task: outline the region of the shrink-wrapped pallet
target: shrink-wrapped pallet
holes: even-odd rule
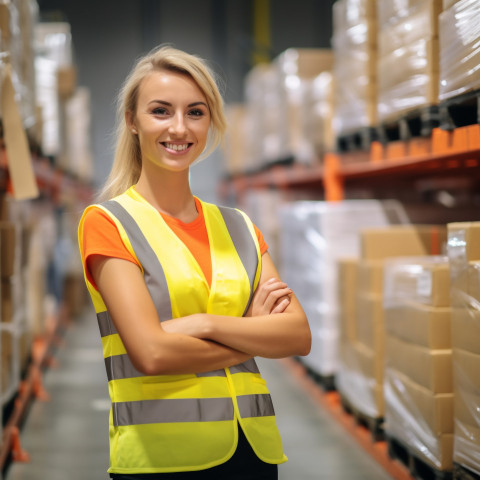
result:
[[[285,51],[274,60],[278,70],[280,79],[279,86],[282,91],[279,98],[286,98],[286,111],[279,117],[279,121],[285,122],[287,135],[284,148],[286,153],[301,163],[312,164],[318,159],[316,146],[312,133],[317,134],[321,139],[323,135],[328,135],[328,104],[331,87],[327,78],[314,81],[321,73],[325,73],[328,78],[333,65],[333,53],[331,49],[291,49]],[[315,118],[323,120],[313,127],[311,108],[315,101],[320,102],[322,109]],[[313,131],[312,128],[318,128],[318,131]]]
[[[389,258],[410,255],[431,255],[440,252],[446,240],[446,230],[444,226],[430,225],[393,225],[382,228],[372,228],[364,227],[360,232],[360,250],[356,268],[354,293],[349,295],[354,297],[354,308],[349,321],[344,319],[342,325],[346,325],[349,330],[346,335],[342,335],[343,340],[339,367],[336,379],[338,389],[343,399],[353,410],[371,419],[382,419],[385,413],[385,404],[383,395],[386,345],[385,328],[384,289],[385,285],[384,272],[384,264]]]
[[[359,231],[367,226],[387,226],[392,218],[403,219],[403,211],[397,202],[389,201],[383,202],[372,200],[347,201],[337,203],[306,201],[284,204],[280,211],[280,248],[282,276],[298,297],[308,317],[312,334],[312,351],[304,360],[311,370],[324,377],[334,375],[338,367],[339,322],[338,318],[337,261],[342,258],[358,256],[360,252]]]
[[[436,105],[438,101],[438,77],[439,67],[438,32],[438,19],[442,6],[441,0],[411,0],[400,2],[393,0],[378,0],[379,33],[378,42],[378,118],[380,122],[395,120],[403,114],[422,107]]]
[[[454,402],[452,369],[450,285],[448,258],[443,256],[426,256],[388,260],[385,265],[384,298],[386,340],[385,359],[385,378],[384,382],[386,434],[400,443],[416,458],[437,470],[451,470],[453,451],[453,408]]]
[[[333,52],[329,49],[300,49],[290,48],[282,53],[269,64],[259,64],[248,73],[245,82],[246,122],[248,147],[246,152],[249,157],[245,170],[258,169],[270,164],[293,158],[298,161],[309,164],[315,162],[315,150],[308,132],[311,127],[309,120],[313,79],[322,72],[331,70],[333,61]]]
[[[480,3],[476,0],[460,0],[453,4],[440,15],[439,31],[440,49],[440,85],[439,96],[440,100],[445,100],[472,90],[480,89],[480,48],[479,44],[480,36],[479,28],[480,22]]]
[[[480,341],[480,221],[470,223],[448,223],[448,253],[451,275],[452,329],[453,363],[455,402],[454,433],[455,437],[454,448],[454,462],[480,475]]]
[[[333,30],[332,45],[334,52],[334,79],[335,83],[334,118],[334,128],[338,135],[348,134],[362,128],[375,126],[377,122],[377,35],[376,0],[338,0],[333,5]]]

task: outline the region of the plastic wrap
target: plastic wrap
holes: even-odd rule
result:
[[[372,200],[335,202],[297,202],[283,205],[280,210],[280,251],[282,276],[299,298],[309,320],[313,338],[313,346],[310,354],[305,358],[305,362],[316,372],[325,376],[336,373],[338,364],[338,340],[339,334],[337,276],[337,260],[344,257],[359,256],[359,231],[366,226],[384,226],[389,224],[389,214],[401,212],[401,208],[397,202],[381,202]]]
[[[12,79],[16,94],[16,100],[18,104],[23,124],[27,129],[33,127],[36,122],[35,110],[36,100],[34,59],[35,55],[34,46],[34,30],[38,20],[38,3],[34,0],[11,0],[7,2],[2,2],[2,29],[6,31],[1,31],[2,42],[0,47],[3,52],[8,52],[8,61],[12,67]]]
[[[428,256],[424,257],[404,257],[386,260],[384,270],[384,297],[385,327],[387,338],[385,352],[385,381],[384,385],[386,433],[404,444],[414,455],[440,470],[450,470],[453,465],[453,407],[454,403],[452,366],[450,288],[449,267],[448,258],[444,256]]]
[[[379,19],[385,15],[384,21],[379,21],[380,26],[378,48],[378,115],[380,121],[389,120],[414,109],[438,103],[438,77],[439,65],[438,42],[438,19],[441,9],[441,0],[424,0],[412,2],[395,2],[391,1],[378,2],[384,6],[379,8]]]
[[[335,55],[334,70],[335,88],[334,103],[335,107],[334,120],[334,127],[337,134],[349,133],[363,127],[375,126],[377,119],[376,77],[377,63],[377,28],[375,0],[339,0],[333,4],[333,30],[332,45]]]
[[[312,164],[315,160],[315,148],[307,132],[310,127],[308,119],[308,110],[311,104],[311,92],[313,78],[322,72],[331,70],[333,61],[333,52],[329,49],[296,49],[292,48],[283,52],[270,64],[261,64],[253,68],[246,77],[245,86],[245,94],[248,135],[248,154],[250,158],[248,169],[259,168],[267,164],[293,157],[298,161]]]
[[[281,120],[285,115],[286,98],[281,95],[282,91],[279,87],[279,78],[275,65],[271,64],[259,64],[248,73],[245,80],[245,88],[247,143],[247,157],[245,166],[247,170],[256,170],[271,162],[285,158],[289,153],[286,148],[285,141],[287,137],[286,122]]]
[[[452,326],[452,333],[455,400],[455,430],[454,461],[464,466],[480,475],[480,315],[480,221],[470,223],[454,223],[448,224],[448,253],[451,274]]]
[[[63,22],[53,22],[51,23],[38,23],[35,29],[35,34],[37,53],[35,61],[37,100],[42,112],[43,129],[42,134],[42,147],[44,154],[52,156],[58,156],[62,153],[63,144],[61,127],[62,123],[59,90],[59,70],[72,68],[73,56],[71,35],[69,23]]]
[[[471,90],[480,88],[480,3],[476,0],[460,0],[454,4],[440,15],[439,33],[440,51],[440,84],[439,97],[441,101]]]
[[[312,104],[313,84],[314,78],[323,72],[330,72],[333,65],[333,52],[329,49],[291,49],[286,50],[276,58],[274,62],[278,70],[280,87],[283,91],[280,96],[286,98],[287,113],[281,116],[280,120],[285,122],[287,134],[285,149],[298,161],[304,163],[314,163],[316,154],[315,145],[310,135],[311,129],[311,117],[309,110]],[[315,93],[322,95],[328,95],[328,85],[324,84],[318,84]],[[321,135],[325,126],[326,120],[324,116],[324,123],[319,126]],[[323,90],[319,92],[323,85]]]

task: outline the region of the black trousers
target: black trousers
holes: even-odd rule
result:
[[[192,479],[199,480],[278,480],[278,469],[276,464],[268,464],[260,460],[253,451],[240,427],[239,430],[239,439],[237,448],[233,456],[225,463],[209,469],[190,472],[166,473],[140,474],[110,474],[110,478],[116,480],[188,480]]]

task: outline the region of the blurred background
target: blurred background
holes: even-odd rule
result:
[[[192,190],[203,200],[245,209],[263,234],[282,277],[296,293],[307,313],[312,333],[312,349],[309,356],[264,364],[290,460],[281,470],[281,479],[480,479],[480,19],[480,2],[473,0],[165,0],[114,1],[0,0],[0,265],[1,403],[3,411],[0,469],[8,480],[102,478],[108,463],[106,421],[109,408],[101,348],[76,243],[79,218],[105,180],[112,163],[116,95],[136,59],[163,42],[206,58],[220,79],[229,126],[225,146],[191,169]]]

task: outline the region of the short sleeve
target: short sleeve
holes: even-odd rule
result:
[[[267,252],[268,248],[268,246],[264,238],[262,233],[255,224],[253,224],[254,228],[258,241],[260,250],[260,254],[262,255]]]
[[[93,255],[99,255],[128,260],[138,265],[139,264],[125,246],[114,222],[101,208],[90,208],[86,213],[83,222],[83,245],[81,246],[85,265],[86,277],[96,289],[95,283],[88,268],[88,258]]]

